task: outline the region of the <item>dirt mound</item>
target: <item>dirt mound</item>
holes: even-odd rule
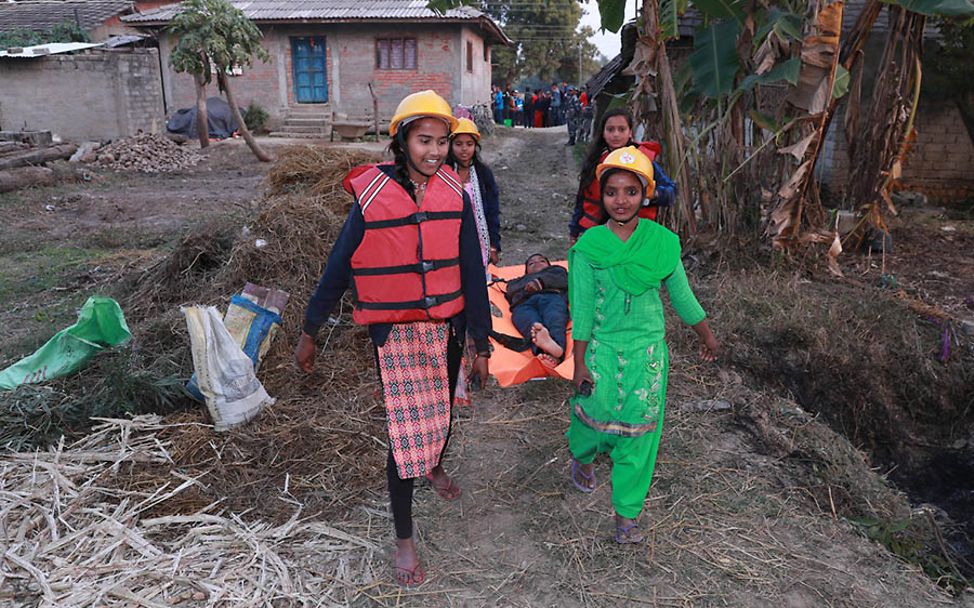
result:
[[[773,429],[764,416],[753,416],[743,422],[768,453],[795,460],[809,470],[808,492],[823,509],[863,521],[885,522],[888,528],[901,521],[912,522],[909,533],[917,532],[922,548],[913,547],[917,553],[945,557],[929,523],[886,508],[891,502],[885,484],[869,472],[869,466],[881,469],[917,504],[931,503],[938,520],[944,522],[960,569],[971,575],[972,548],[962,532],[974,533],[974,510],[964,482],[974,471],[974,446],[969,445],[974,415],[974,343],[946,330],[943,319],[917,314],[929,310],[906,296],[853,282],[815,282],[752,271],[726,274],[713,289],[720,296],[715,322],[725,336],[726,358],[754,385],[791,396],[803,411],[819,416],[853,445],[871,455],[869,463],[858,462],[833,442],[803,448]],[[946,565],[933,575],[949,579],[957,574]]]
[[[163,135],[143,133],[115,141],[99,150],[97,156],[96,164],[102,167],[125,171],[139,171],[149,173],[163,173],[176,171],[196,165],[202,159],[199,155],[186,148],[181,147]]]

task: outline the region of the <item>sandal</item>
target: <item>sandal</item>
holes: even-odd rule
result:
[[[437,485],[432,474],[428,473],[426,477],[427,480],[440,497],[448,501],[454,501],[460,498],[462,491],[461,487],[457,484],[455,482],[452,477],[448,477],[448,483],[445,485]]]
[[[638,544],[643,542],[644,537],[640,531],[636,522],[623,525],[617,525],[614,539],[617,544]]]
[[[426,574],[421,563],[417,563],[412,569],[398,566],[394,566],[394,574],[396,582],[402,587],[407,588],[412,588],[424,584]]]
[[[595,490],[596,484],[595,474],[594,470],[589,474],[585,474],[581,469],[580,463],[573,458],[571,462],[571,467],[570,471],[571,479],[577,489],[585,493],[591,493]],[[579,479],[591,482],[592,486],[590,487],[582,483]]]

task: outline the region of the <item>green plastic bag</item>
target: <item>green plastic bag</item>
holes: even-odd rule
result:
[[[119,304],[112,298],[93,296],[82,306],[77,323],[60,331],[34,353],[0,372],[0,390],[10,390],[20,385],[38,383],[74,372],[83,367],[88,360],[100,351],[127,341],[131,335]]]

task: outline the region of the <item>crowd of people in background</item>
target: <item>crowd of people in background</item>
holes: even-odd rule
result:
[[[568,145],[575,145],[579,130],[587,112],[591,116],[590,100],[585,86],[579,87],[570,85],[566,82],[554,82],[547,88],[540,88],[533,90],[528,86],[524,91],[492,85],[491,96],[494,119],[496,123],[527,128],[540,128],[567,125],[569,136]]]

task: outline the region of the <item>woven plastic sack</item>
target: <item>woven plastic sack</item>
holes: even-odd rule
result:
[[[262,408],[275,403],[256,377],[253,362],[243,351],[227,330],[216,307],[187,307],[182,309],[186,319],[191,341],[191,350],[199,388],[203,395],[216,431],[224,431],[247,422],[259,414]]]
[[[279,314],[261,306],[241,295],[234,295],[223,320],[224,325],[230,335],[252,361],[257,372],[263,358],[269,349],[274,335],[283,322]],[[195,373],[186,384],[186,388],[190,395],[200,401],[206,400],[199,388]]]
[[[97,353],[127,341],[131,335],[120,306],[115,300],[105,297],[93,296],[88,299],[81,309],[76,323],[60,331],[35,352],[0,372],[0,390],[10,390],[20,385],[38,383],[75,372],[81,368]]]

